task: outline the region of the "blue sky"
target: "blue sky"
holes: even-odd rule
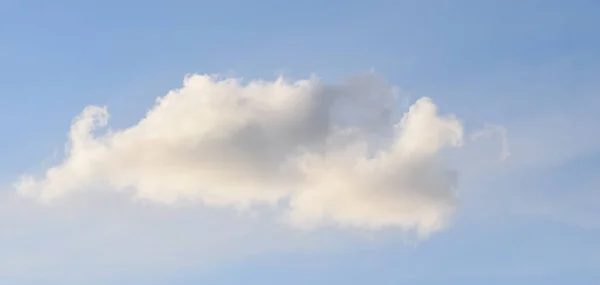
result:
[[[1,140],[0,182],[3,187],[0,248],[6,253],[0,260],[0,281],[17,284],[295,284],[596,284],[600,278],[600,198],[598,176],[600,172],[600,136],[598,128],[600,102],[598,76],[600,71],[598,1],[433,1],[51,1],[6,1],[0,2],[0,127],[5,139]],[[500,163],[501,137],[497,132],[488,139],[468,144],[450,155],[452,166],[458,173],[458,207],[450,226],[415,243],[387,231],[322,229],[306,234],[278,225],[267,213],[249,220],[230,209],[207,209],[202,205],[175,207],[134,202],[120,194],[90,194],[73,202],[57,202],[50,206],[20,199],[11,185],[23,173],[39,174],[61,161],[71,121],[88,105],[108,106],[111,129],[118,130],[137,124],[153,106],[156,98],[182,86],[184,75],[196,73],[273,80],[281,73],[298,80],[314,74],[331,84],[371,70],[399,89],[401,95],[412,103],[423,95],[432,98],[443,113],[455,113],[469,135],[492,123],[506,129],[511,156]]]

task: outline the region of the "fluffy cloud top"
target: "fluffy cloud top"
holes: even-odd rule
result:
[[[89,106],[72,122],[65,161],[47,170],[39,179],[25,174],[15,185],[19,193],[47,203],[75,191],[131,191],[135,198],[170,204],[186,201],[214,207],[250,207],[256,205],[283,205],[290,221],[294,226],[309,227],[328,224],[370,229],[396,227],[426,235],[445,226],[456,205],[454,192],[455,175],[440,162],[440,151],[446,147],[457,147],[462,144],[463,134],[461,123],[452,116],[440,116],[432,100],[425,98],[418,99],[404,114],[400,114],[394,90],[370,75],[354,78],[338,85],[325,84],[316,78],[291,82],[285,80],[244,82],[239,79],[199,75],[186,77],[184,86],[158,99],[155,105],[140,122],[130,128],[114,131],[107,129],[109,115],[106,108]]]

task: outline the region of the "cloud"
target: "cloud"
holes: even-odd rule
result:
[[[506,128],[500,125],[495,125],[489,124],[482,130],[471,134],[471,140],[476,141],[480,139],[488,139],[496,134],[500,137],[501,145],[501,152],[500,157],[501,161],[506,161],[509,157],[511,155],[507,132]]]
[[[242,79],[202,75],[186,76],[183,87],[157,99],[155,106],[134,126],[121,130],[108,129],[109,113],[106,107],[89,106],[72,122],[65,157],[61,163],[48,169],[39,177],[24,175],[14,184],[18,193],[45,203],[51,203],[74,192],[105,191],[131,192],[135,200],[143,200],[161,204],[196,203],[210,207],[232,207],[245,210],[255,206],[282,207],[291,225],[306,228],[328,225],[366,229],[397,228],[416,231],[423,237],[446,226],[456,206],[454,191],[457,175],[442,163],[440,155],[444,148],[461,146],[463,139],[462,125],[453,115],[441,116],[430,98],[420,98],[402,115],[394,89],[384,84],[373,75],[358,76],[336,85],[323,83],[315,77],[293,82],[280,78],[273,81],[254,80],[246,83]]]

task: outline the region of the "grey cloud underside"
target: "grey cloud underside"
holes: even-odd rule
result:
[[[174,204],[181,201],[195,202],[212,207],[234,207],[245,208],[257,205],[272,205],[285,202],[284,215],[292,226],[312,228],[321,225],[334,225],[373,229],[392,227],[416,231],[423,236],[445,227],[456,206],[453,190],[456,182],[455,174],[442,164],[439,154],[445,147],[461,147],[463,136],[462,124],[453,116],[440,116],[434,103],[428,98],[420,98],[402,115],[394,89],[382,83],[373,75],[356,77],[336,85],[326,84],[315,78],[291,82],[281,78],[274,81],[252,81],[246,84],[238,79],[193,75],[186,78],[184,86],[158,99],[156,104],[139,123],[130,128],[93,135],[107,126],[109,116],[106,108],[89,106],[74,121],[69,134],[68,150],[63,162],[50,168],[40,177],[25,175],[14,185],[20,194],[49,203],[74,191],[132,190],[135,198],[159,203]]]

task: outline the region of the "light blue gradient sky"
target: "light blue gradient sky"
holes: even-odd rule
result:
[[[318,284],[598,284],[600,277],[600,126],[600,81],[599,1],[522,0],[518,1],[185,1],[4,1],[0,2],[0,128],[3,132],[0,183],[8,186],[20,173],[40,170],[63,145],[72,118],[89,104],[107,105],[112,115],[111,127],[118,128],[134,124],[168,90],[180,87],[185,73],[218,73],[253,78],[273,78],[281,72],[297,79],[315,73],[327,81],[335,81],[372,69],[414,99],[430,95],[444,112],[456,113],[468,129],[477,129],[487,122],[506,127],[512,155],[508,161],[481,170],[469,163],[457,166],[461,173],[461,206],[453,227],[414,246],[393,238],[378,238],[371,242],[342,236],[344,245],[336,247],[307,245],[311,250],[269,249],[252,255],[228,253],[227,262],[197,262],[194,254],[184,266],[166,266],[170,261],[153,261],[164,257],[150,253],[141,260],[150,264],[142,271],[124,269],[138,266],[140,259],[126,258],[118,268],[109,264],[118,254],[109,255],[101,262],[86,262],[106,253],[90,249],[101,243],[101,249],[121,246],[119,234],[99,212],[79,214],[77,206],[41,219],[47,209],[2,209],[0,252],[9,252],[0,264],[20,264],[13,269],[0,269],[0,281],[12,284],[67,284],[84,280],[86,284]],[[126,233],[136,234],[155,233],[145,228],[159,213],[144,209],[115,211],[134,215],[129,225],[145,224]],[[173,232],[194,236],[192,228],[203,227],[202,221],[176,221],[190,226]],[[175,234],[152,240],[152,245],[187,242]],[[116,234],[106,239],[86,238],[98,229],[112,228]],[[493,141],[481,151],[500,151]],[[62,260],[51,270],[45,265],[55,259]]]

